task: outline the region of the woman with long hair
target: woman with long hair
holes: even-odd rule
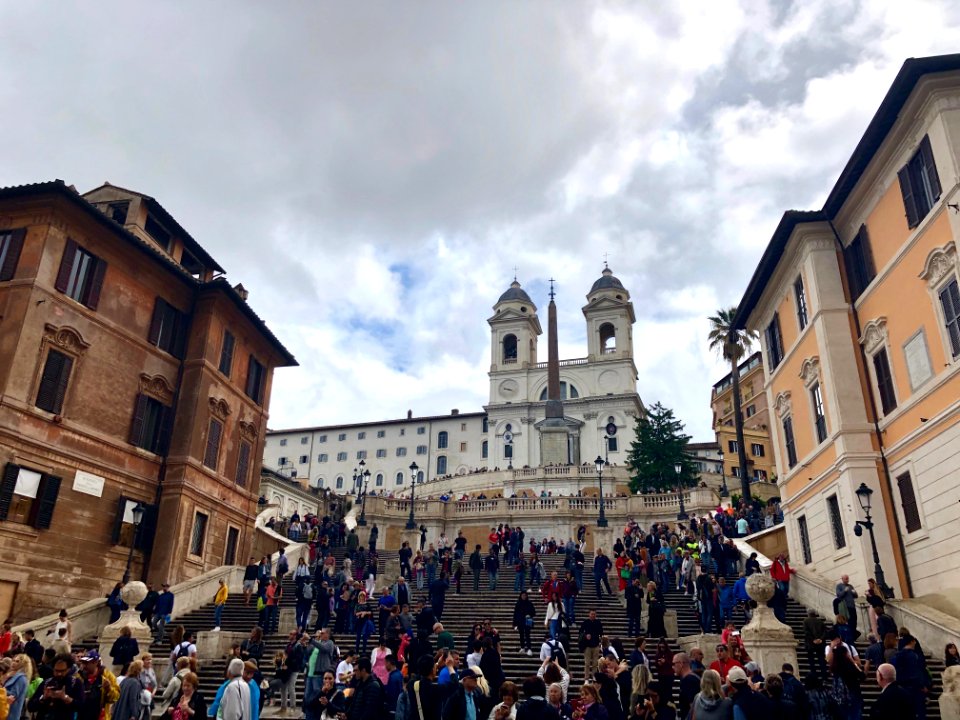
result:
[[[11,720],[19,720],[22,715],[28,692],[28,688],[35,676],[32,658],[22,653],[15,656],[12,660],[10,671],[3,680],[3,688],[6,692],[9,704],[7,717]]]
[[[855,663],[850,656],[846,646],[842,644],[834,648],[829,662],[830,678],[831,683],[828,692],[842,713],[840,717],[858,720],[862,717],[863,701],[861,690],[861,684],[865,679],[864,673]]]
[[[511,681],[505,681],[499,688],[500,703],[496,704],[491,710],[487,720],[516,720],[517,710],[517,704],[519,700],[520,689],[516,684]]]
[[[699,720],[733,720],[733,701],[724,697],[722,689],[722,681],[718,672],[707,668],[701,677],[700,692],[695,696],[691,705],[691,716]]]
[[[323,675],[321,687],[315,696],[311,696],[304,699],[307,706],[323,720],[333,720],[341,713],[345,711],[346,701],[342,692],[337,690],[334,673],[328,670]]]
[[[531,630],[536,613],[535,608],[532,602],[529,598],[526,590],[522,590],[519,595],[514,607],[513,616],[513,625],[519,636],[519,652],[523,653],[532,654],[531,645]],[[482,627],[481,629],[481,639],[482,637]]]
[[[960,665],[960,655],[958,652],[957,646],[953,643],[948,643],[945,647],[945,652],[944,663],[946,667],[950,667]]]
[[[552,592],[548,603],[546,607],[544,624],[548,629],[552,639],[557,639],[563,614],[563,607],[562,602],[557,592]]]
[[[878,587],[875,579],[869,577],[867,592],[866,590],[865,598],[869,606],[868,613],[870,625],[871,633],[879,638],[877,624],[877,616],[876,607],[885,607],[885,600],[882,593]]]
[[[664,620],[666,608],[663,597],[655,582],[651,581],[647,583],[646,600],[649,615],[647,632],[649,636],[656,637],[663,637],[667,635]]]
[[[673,667],[673,652],[670,648],[665,638],[661,637],[657,644],[655,659],[655,664],[659,681],[669,690],[668,696],[672,696],[672,691],[675,675]]]
[[[639,703],[641,706],[647,693],[647,689],[652,680],[652,675],[649,669],[642,663],[636,665],[633,669],[631,675],[631,680],[632,686],[630,698],[630,708],[636,707]]]
[[[144,687],[140,679],[140,675],[143,668],[142,661],[135,660],[130,663],[125,676],[120,685],[120,695],[112,710],[111,717],[115,720],[144,720],[149,714],[150,702],[144,702]]]
[[[574,711],[573,716],[574,720],[608,720],[609,715],[600,698],[598,688],[599,686],[591,684],[583,684],[580,689],[579,696],[580,700],[579,707]]]

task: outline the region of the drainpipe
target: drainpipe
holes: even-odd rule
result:
[[[894,496],[893,485],[888,462],[885,452],[883,436],[879,424],[875,397],[868,383],[868,395],[875,437],[878,444],[883,472],[883,478],[886,488],[888,497],[892,500]],[[894,520],[893,524],[898,548],[903,560],[903,577],[908,597],[914,596],[902,532],[894,510]],[[865,372],[868,372],[868,359],[862,345],[859,341],[861,334],[861,325],[859,315],[854,299],[850,299],[849,303],[857,335],[857,344]],[[827,219],[832,233],[846,271],[842,242],[832,220]]]

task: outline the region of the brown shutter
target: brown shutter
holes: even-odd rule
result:
[[[914,489],[910,474],[906,473],[896,478],[901,498],[901,503],[904,516],[905,526],[908,533],[914,532],[922,527]]]
[[[62,411],[69,379],[72,369],[73,359],[68,356],[63,356],[63,366],[57,383],[54,401],[55,410],[52,411],[59,415]]]
[[[160,436],[155,453],[163,455],[168,455],[172,435],[174,416],[173,408],[169,406],[164,406],[161,412],[160,429]]]
[[[126,496],[121,495],[118,502],[118,506],[112,530],[111,541],[113,545],[117,545],[119,543],[121,534],[123,519],[127,498]]]
[[[90,286],[88,292],[88,296],[85,304],[91,309],[96,310],[98,306],[105,273],[108,264],[100,258],[96,258]]]
[[[864,280],[864,288],[872,282],[876,275],[875,265],[872,253],[872,249],[867,229],[864,223],[860,228],[859,233],[860,247],[865,275]]]
[[[236,484],[241,487],[245,487],[249,468],[250,444],[241,441],[239,450],[236,481]]]
[[[145,505],[144,513],[136,533],[134,540],[134,548],[149,553],[152,549],[157,523],[157,506],[153,504],[151,505]]]
[[[53,475],[43,474],[41,480],[37,498],[34,502],[32,516],[30,524],[37,529],[46,529],[50,527],[61,483],[61,478]]]
[[[74,360],[59,352],[50,349],[45,363],[37,395],[36,406],[48,412],[59,414],[62,410],[67,384]]]
[[[55,284],[55,289],[61,292],[66,292],[70,277],[76,257],[78,246],[74,241],[67,239],[64,251]]]
[[[148,401],[148,397],[143,394],[138,394],[136,398],[129,436],[129,442],[135,446],[142,447],[143,437],[143,425]]]
[[[148,335],[148,341],[150,344],[157,345],[159,340],[160,332],[164,317],[167,303],[161,298],[157,296]]]
[[[245,393],[252,399],[256,400],[255,393],[255,373],[256,375],[255,367],[256,361],[252,353],[250,354],[248,360],[248,366]]]
[[[914,228],[919,222],[918,212],[909,173],[909,166],[905,164],[898,172],[899,182],[907,219],[908,228]]]
[[[6,281],[12,279],[18,263],[27,229],[21,228],[12,231],[8,240],[8,245],[6,254],[4,258],[3,264],[0,268],[0,281]]]
[[[920,151],[927,173],[928,180],[930,184],[932,195],[930,199],[931,205],[939,199],[942,191],[931,148],[929,137],[925,135],[920,145]]]
[[[220,444],[222,433],[222,424],[217,420],[211,419],[209,424],[207,442],[204,458],[204,465],[211,469],[216,470]]]
[[[14,491],[19,474],[20,466],[13,463],[7,463],[4,469],[0,486],[0,520],[6,520],[8,515]]]
[[[172,314],[174,318],[174,325],[170,353],[179,359],[183,359],[185,354],[189,321],[187,314],[176,311]]]

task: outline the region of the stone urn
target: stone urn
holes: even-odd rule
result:
[[[142,654],[147,652],[152,639],[151,627],[140,620],[140,611],[134,608],[147,596],[147,589],[144,583],[139,581],[132,581],[125,584],[121,591],[121,597],[129,609],[123,611],[117,621],[104,627],[99,638],[99,651],[105,664],[109,666],[109,652],[113,643],[120,635],[124,628],[129,628],[133,637],[137,639]]]
[[[786,662],[797,668],[796,641],[792,629],[778,620],[767,603],[774,596],[776,587],[775,582],[770,576],[762,573],[755,573],[746,580],[746,589],[749,596],[758,604],[750,622],[742,628],[742,638],[747,651],[759,665],[763,672],[779,672],[781,665]]]

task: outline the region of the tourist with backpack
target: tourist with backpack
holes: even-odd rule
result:
[[[534,605],[529,599],[527,591],[524,590],[520,592],[513,611],[513,622],[514,630],[518,632],[520,645],[519,652],[531,655],[531,631],[536,613]]]

